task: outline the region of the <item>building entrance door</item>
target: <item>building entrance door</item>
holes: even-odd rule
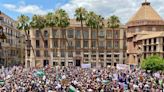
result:
[[[76,60],[75,65],[76,66],[80,67],[81,65],[81,60]]]
[[[44,60],[43,63],[44,68],[46,65],[49,65],[49,60]]]

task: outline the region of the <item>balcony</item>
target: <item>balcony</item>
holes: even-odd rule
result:
[[[4,21],[5,20],[0,20],[0,25],[6,25],[15,29],[16,29],[13,25],[13,23],[10,24]]]

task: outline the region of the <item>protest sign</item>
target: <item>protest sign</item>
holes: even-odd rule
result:
[[[91,64],[82,64],[81,67],[84,68],[91,68]]]
[[[119,70],[129,70],[130,69],[129,65],[123,64],[117,64],[116,68]]]

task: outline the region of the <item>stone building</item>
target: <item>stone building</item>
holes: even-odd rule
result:
[[[81,30],[80,23],[73,19],[71,19],[70,22],[70,26],[66,28],[61,29],[53,28],[53,30],[50,28],[45,28],[41,30],[42,33],[44,37],[44,43],[39,33],[39,30],[35,29],[31,29],[29,32],[30,38],[31,40],[29,44],[33,45],[35,52],[35,56],[32,50],[29,46],[26,46],[26,57],[25,64],[26,62],[26,67],[32,67],[36,66],[41,67],[47,65],[53,66],[57,65],[66,66],[72,66],[70,65],[77,66],[81,66],[81,64],[86,64],[90,63],[92,67],[100,66],[98,67],[104,67],[108,65],[115,65],[118,63],[125,63],[126,61],[126,44],[124,44],[126,40],[125,33],[125,29],[124,27],[120,27],[120,28],[113,31],[113,33],[111,29],[107,28],[100,29],[98,34],[96,30],[90,30],[90,28],[84,27],[84,32],[83,30],[84,37],[85,38],[83,38]]]
[[[16,64],[23,63],[25,59],[24,46],[24,37],[22,32],[18,30],[17,31],[16,25],[16,21],[15,21],[11,18],[2,12],[0,10],[0,37],[1,35],[0,39],[0,66],[8,66]],[[3,36],[5,36],[6,39],[1,38]]]
[[[145,1],[141,6],[134,16],[130,19],[126,25],[127,27],[127,62],[128,64],[132,64],[139,65],[142,60],[151,55],[158,55],[162,57],[164,56],[164,52],[163,54],[164,48],[163,44],[164,45],[163,41],[164,35],[164,21],[160,16],[152,7],[150,4],[150,3]]]

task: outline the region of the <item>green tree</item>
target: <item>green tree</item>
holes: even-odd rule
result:
[[[32,17],[32,21],[30,23],[31,27],[39,30],[41,37],[41,38],[44,44],[44,39],[43,35],[41,31],[45,26],[46,21],[44,17],[39,15],[35,15]]]
[[[57,23],[56,18],[54,14],[55,13],[49,12],[45,17],[46,21],[45,25],[46,27],[50,27],[52,32],[53,32],[54,27],[56,27],[56,21]],[[56,50],[56,49],[55,48],[55,50]]]
[[[83,28],[83,22],[86,20],[86,16],[87,12],[85,8],[81,7],[80,7],[76,9],[75,12],[76,21],[79,21],[81,24],[81,32],[84,39]]]
[[[65,10],[61,9],[58,9],[55,13],[55,15],[54,15],[56,19],[56,27],[60,28],[59,29],[68,27],[70,23],[70,20],[68,14]]]
[[[92,11],[91,11],[86,14],[86,18],[85,22],[87,27],[89,27],[91,31],[91,36],[94,28],[95,30],[97,27],[96,26],[96,22],[97,22],[95,17],[97,17],[97,15]],[[98,42],[97,43],[97,49],[98,47]],[[98,37],[97,40],[98,41]],[[83,37],[83,39],[84,39],[84,38]]]
[[[118,17],[114,15],[112,16],[111,16],[108,18],[107,23],[108,27],[113,29],[114,31],[115,28],[119,28],[120,24],[120,22],[119,17]]]
[[[114,35],[114,30],[115,32],[115,29],[120,27],[120,21],[118,17],[114,15],[112,16],[110,16],[107,21],[107,25],[109,29],[110,27],[112,29],[112,33],[110,34]],[[113,57],[114,53],[112,50],[112,61],[114,61],[114,55]],[[112,48],[114,48],[114,41],[113,44]],[[113,40],[114,38],[114,37],[113,35]]]
[[[97,46],[99,49],[99,42],[98,37],[99,29],[102,29],[104,27],[104,23],[102,22],[104,22],[104,18],[100,15],[96,15],[95,18],[95,25],[94,29],[96,29],[97,33],[96,31],[97,35]]]
[[[59,10],[55,11],[55,15],[54,15],[56,19],[56,27],[58,27],[58,29],[60,32],[60,37],[61,35],[62,30],[61,29],[68,27],[70,23],[70,20],[68,14],[65,10],[61,9],[57,9]],[[65,40],[68,44],[68,42],[66,38],[66,34],[64,34]],[[65,45],[65,51],[66,49],[66,43]]]
[[[51,29],[53,32],[53,28],[56,27],[56,19],[53,13],[51,12],[49,12],[45,17],[46,21],[45,25],[48,27],[51,27]]]
[[[145,59],[141,62],[141,68],[147,70],[151,70],[152,72],[160,70],[164,70],[164,60],[160,57],[156,55],[152,56],[151,56]]]
[[[27,32],[28,31],[30,30],[30,18],[29,17],[24,15],[20,15],[18,18],[17,28],[20,30],[23,30],[24,31],[27,38],[27,41],[30,42],[30,40],[29,36]],[[32,48],[32,50],[35,57],[35,52],[33,47],[30,43],[30,47]]]
[[[92,11],[91,11],[87,13],[86,16],[86,21],[85,21],[87,28],[88,26],[91,30],[91,31],[96,28],[96,21],[95,17],[98,16]]]

